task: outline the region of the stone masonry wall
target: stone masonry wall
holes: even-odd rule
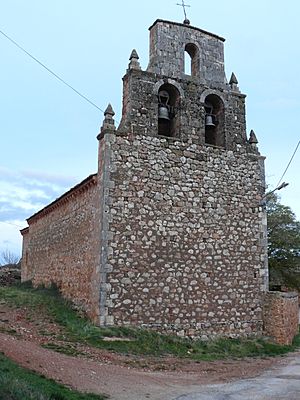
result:
[[[64,296],[72,300],[75,305],[86,312],[92,320],[99,323],[99,267],[99,229],[99,192],[95,176],[90,183],[83,188],[80,188],[66,198],[54,203],[49,212],[42,212],[37,214],[29,219],[29,231],[24,234],[22,266],[22,281],[33,280],[34,285],[43,284],[47,286],[54,282],[59,288]]]
[[[293,339],[299,330],[299,309],[298,294],[292,292],[288,293],[278,292],[268,292],[265,297],[264,312],[264,330],[266,335],[272,337],[277,343],[285,345],[291,344]]]
[[[263,294],[266,289],[265,244],[264,213],[259,204],[264,187],[261,157],[248,153],[245,147],[239,147],[236,152],[159,137],[130,135],[126,137],[116,136],[111,145],[112,152],[109,196],[107,202],[107,214],[109,218],[106,287],[106,308],[109,324],[124,325],[138,325],[193,336],[210,337],[216,335],[236,336],[262,334],[262,318]]]
[[[199,51],[195,56],[197,57],[197,67],[196,76],[203,82],[213,82],[214,84],[225,85],[226,79],[224,69],[224,50],[223,45],[224,39],[214,34],[207,32],[195,27],[169,21],[157,20],[150,28],[150,56],[149,65],[146,71],[161,75],[177,78],[184,77],[184,51],[187,44],[191,43],[197,46]]]
[[[224,103],[225,111],[225,119],[224,123],[225,135],[225,147],[234,151],[238,145],[247,145],[245,111],[245,95],[231,90],[230,88],[219,90],[209,90],[206,86],[189,79],[182,80],[162,79],[158,80],[158,76],[151,73],[138,70],[131,70],[123,77],[123,105],[122,120],[120,128],[124,133],[131,132],[135,134],[142,134],[157,136],[158,128],[158,111],[157,94],[160,86],[165,82],[175,86],[181,91],[180,104],[177,114],[179,121],[179,127],[176,134],[177,139],[183,141],[191,140],[195,143],[204,144],[205,116],[204,103],[205,97],[209,94],[214,93],[221,97]],[[252,149],[252,152],[257,153],[257,150]]]

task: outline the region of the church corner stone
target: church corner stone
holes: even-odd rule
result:
[[[99,325],[136,326],[193,337],[227,336],[231,337],[261,335],[263,331],[263,305],[268,286],[266,227],[266,214],[261,202],[265,189],[264,160],[256,147],[247,140],[245,113],[245,95],[236,89],[236,82],[227,83],[224,68],[223,38],[190,25],[158,20],[150,28],[150,59],[147,71],[140,70],[135,52],[123,80],[123,108],[120,126],[115,128],[110,107],[105,117],[99,138],[98,172],[28,220],[30,228],[24,232],[22,280],[32,279],[34,284],[55,282],[65,296],[71,299]],[[184,70],[185,53],[190,57],[191,72],[188,76]]]

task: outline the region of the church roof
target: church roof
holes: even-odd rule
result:
[[[171,24],[173,25],[182,26],[186,28],[196,30],[205,34],[209,35],[218,39],[224,42],[225,42],[225,38],[222,37],[216,34],[204,30],[200,28],[189,25],[188,25],[181,23],[170,21],[169,20],[157,19],[149,28],[150,31],[156,24],[160,22],[165,23]]]
[[[38,218],[42,217],[49,213],[54,209],[58,207],[62,204],[68,201],[72,198],[79,193],[88,189],[91,185],[95,185],[97,181],[97,174],[92,174],[86,178],[81,182],[75,186],[45,207],[37,212],[27,219],[28,224],[29,224]],[[24,228],[21,232],[22,234],[25,233],[28,228]]]

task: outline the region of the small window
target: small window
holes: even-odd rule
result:
[[[196,45],[192,43],[190,43],[185,46],[184,71],[184,74],[192,76],[196,76],[198,75],[199,67],[199,53],[198,49]]]
[[[185,75],[190,75],[191,77],[192,73],[191,67],[192,61],[191,57],[187,51],[185,51],[184,56],[185,54],[184,63],[184,71]]]

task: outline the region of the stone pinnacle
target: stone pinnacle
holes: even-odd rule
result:
[[[115,113],[110,103],[109,103],[105,111],[104,112],[105,117],[107,115],[109,115],[113,117],[115,114]]]
[[[237,85],[238,83],[238,81],[234,73],[232,71],[231,77],[229,83],[230,85],[235,84]]]
[[[129,60],[135,59],[138,60],[139,58],[137,51],[134,49],[133,49],[130,56]]]
[[[250,132],[249,143],[252,144],[257,144],[258,142],[257,138],[254,131],[252,129]]]

